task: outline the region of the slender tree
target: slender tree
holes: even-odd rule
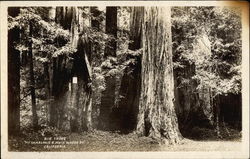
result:
[[[32,20],[30,20],[29,27],[30,27],[29,34],[29,51],[28,55],[29,63],[29,68],[30,84],[30,92],[31,96],[32,112],[33,118],[32,120],[33,124],[33,128],[36,130],[38,126],[38,121],[36,102],[35,85],[34,69],[33,62],[33,54],[32,45],[33,27]]]
[[[92,121],[92,126],[93,128],[97,128],[98,126],[98,111],[100,108],[100,102],[102,91],[99,89],[97,88],[101,85],[98,84],[97,73],[99,76],[101,72],[102,71],[98,72],[93,68],[100,68],[101,63],[103,59],[102,53],[104,52],[104,46],[100,44],[100,43],[93,40],[91,42],[91,50],[92,48],[91,58],[93,62],[91,62],[92,76],[92,85],[91,100],[93,101],[92,106],[92,111],[91,116],[93,123]],[[91,19],[91,29],[99,33],[103,33],[102,28],[102,23],[104,20],[105,19],[101,17],[102,13],[103,12],[99,10],[98,7],[90,7]]]

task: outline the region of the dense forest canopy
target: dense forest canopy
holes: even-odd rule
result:
[[[239,8],[229,7],[112,7],[101,8],[89,6],[91,7],[34,7],[8,8],[8,37],[9,117],[9,134],[13,135],[33,131],[43,136],[52,135],[61,131],[81,133],[85,131],[90,132],[97,130],[110,131],[118,131],[122,133],[128,133],[135,132],[140,135],[150,137],[160,142],[171,143],[178,143],[184,137],[188,136],[194,127],[204,127],[215,131],[218,138],[223,136],[224,128],[229,135],[228,126],[241,130],[241,56],[242,52],[241,29],[241,16]]]

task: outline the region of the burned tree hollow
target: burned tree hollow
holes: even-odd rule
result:
[[[51,113],[51,125],[64,130],[74,132],[78,132],[87,131],[92,129],[92,121],[91,117],[92,109],[92,103],[91,94],[92,92],[90,84],[91,82],[91,45],[89,41],[87,25],[84,22],[85,19],[81,16],[83,12],[82,8],[78,7],[56,7],[56,15],[62,15],[56,17],[55,21],[61,25],[68,30],[71,36],[71,47],[75,49],[70,56],[70,58],[64,55],[60,55],[53,59],[53,81],[52,94],[54,97],[54,101],[53,106],[50,111]],[[77,34],[78,30],[81,34]],[[58,39],[60,43],[61,39]]]

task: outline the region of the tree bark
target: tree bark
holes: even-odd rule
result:
[[[118,106],[116,113],[116,117],[118,120],[119,125],[121,130],[125,131],[123,132],[128,132],[132,131],[136,129],[138,111],[139,109],[139,101],[141,86],[141,56],[139,55],[134,57],[130,55],[131,56],[127,55],[127,60],[131,59],[135,59],[135,64],[127,66],[124,71],[124,74],[121,81],[120,94],[123,97],[118,104]],[[137,51],[142,48],[142,25],[144,12],[144,8],[142,7],[133,7],[130,16],[130,40],[132,41],[129,45],[129,49],[135,51]]]
[[[20,129],[20,53],[15,47],[15,43],[18,43],[20,39],[20,29],[17,27],[14,28],[8,31],[8,134],[11,135],[15,135],[19,133]],[[9,7],[8,10],[8,14],[13,17],[17,17],[20,12],[20,9],[15,7]]]
[[[190,135],[192,127],[208,127],[206,128],[212,127],[213,123],[212,117],[213,117],[212,112],[213,108],[210,101],[211,93],[208,88],[197,89],[198,83],[196,79],[193,79],[193,77],[196,73],[200,71],[200,64],[198,59],[191,64],[189,60],[185,59],[180,62],[182,63],[186,67],[180,68],[174,68],[175,90],[175,102],[177,117],[178,115],[179,128],[183,135]],[[204,56],[208,56],[211,54],[211,50],[207,48],[210,48],[209,43],[202,42],[204,37],[198,39],[193,51],[200,55],[199,58],[204,58]],[[178,60],[174,58],[174,62],[179,62],[180,57],[183,53],[176,50],[176,46],[177,47],[181,44],[180,39],[183,38],[180,34],[180,37],[176,38],[176,36],[174,36],[177,43],[174,47],[174,52]],[[173,31],[175,35],[179,34],[180,30],[175,28],[174,27]]]
[[[91,79],[91,47],[87,32],[88,30],[86,24],[83,24],[84,19],[82,16],[82,11],[80,7],[56,7],[56,15],[58,15],[56,22],[63,26],[66,29],[70,31],[72,47],[78,50],[73,53],[72,68],[69,70],[67,70],[66,65],[67,62],[66,55],[55,58],[54,63],[54,75],[53,90],[55,98],[56,108],[54,107],[51,111],[57,114],[57,115],[54,119],[57,127],[68,131],[72,131],[79,132],[92,129],[92,118],[90,117],[92,112],[91,91],[91,85],[90,87]],[[77,78],[77,83],[73,83],[73,78]]]
[[[139,134],[148,136],[153,138],[162,140],[166,143],[174,144],[179,142],[180,136],[177,119],[173,102],[174,98],[173,68],[172,60],[171,35],[171,18],[170,7],[160,8],[162,7],[151,7],[145,9],[144,19],[143,36],[143,41],[144,47],[142,59],[142,80],[138,119],[137,130]]]
[[[97,128],[98,126],[99,111],[101,103],[100,101],[102,92],[100,89],[93,89],[91,93],[91,98],[92,110],[91,117],[93,121],[92,124],[93,128]],[[91,63],[91,67],[92,69],[95,67],[100,67],[103,59],[102,56],[102,52],[103,54],[105,47],[100,44],[95,42],[91,42],[92,51],[91,58],[93,59],[93,63]],[[100,16],[102,12],[98,10],[98,7],[90,7],[90,11],[92,16],[91,19],[91,27],[98,32],[102,32],[101,24],[104,20],[100,18]],[[92,88],[93,88],[97,85],[98,81],[98,79],[94,78],[97,76],[93,76],[92,79]],[[92,70],[93,74],[96,74],[95,70]]]
[[[33,119],[32,119],[34,131],[35,130],[38,128],[38,122],[36,102],[35,87],[34,69],[33,63],[33,59],[32,44],[32,39],[33,31],[32,20],[30,20],[30,25],[29,23],[30,30],[29,35],[30,39],[29,44],[29,65],[30,69],[29,67],[30,79],[30,89],[31,97],[32,111]]]
[[[211,100],[213,100],[214,114],[214,126],[216,134],[218,138],[222,138],[220,131],[220,125],[221,121],[220,116],[221,118],[220,113],[220,99],[219,95],[217,95]]]
[[[110,56],[116,57],[116,51],[117,45],[116,41],[117,35],[117,7],[106,7],[106,33],[114,37],[109,41],[108,42],[106,46],[104,55],[105,57]]]
[[[187,130],[191,128],[190,127],[195,125],[199,123],[200,122],[199,117],[199,116],[203,116],[200,114],[203,114],[203,109],[199,107],[201,107],[203,103],[200,103],[199,99],[199,95],[197,91],[196,90],[197,85],[196,81],[192,78],[195,74],[195,65],[193,64],[189,64],[187,61],[184,68],[178,68],[174,69],[174,73],[175,91],[175,98],[174,102],[179,124],[179,129],[180,127],[181,132],[187,132]],[[189,82],[184,82],[182,81],[186,80]]]
[[[142,48],[142,32],[143,26],[142,28],[144,17],[144,7],[133,7],[131,12],[130,19],[130,39],[133,42],[129,43],[129,49],[134,51]]]
[[[50,95],[51,97],[50,92],[51,92],[50,85],[50,78],[49,69],[49,65],[46,61],[46,63],[44,63],[44,69],[45,83],[46,99],[47,100],[46,105],[46,110],[47,120],[46,118],[47,124],[49,124],[50,118],[50,107],[51,105],[50,100]]]

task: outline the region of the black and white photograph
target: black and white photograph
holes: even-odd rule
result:
[[[1,144],[6,153],[2,155],[7,159],[12,158],[12,152],[16,157],[24,152],[39,154],[53,152],[49,158],[58,158],[57,153],[62,152],[72,154],[80,152],[86,152],[97,153],[95,158],[102,157],[98,152],[108,152],[107,158],[123,158],[118,155],[112,155],[113,152],[126,152],[131,154],[123,157],[133,158],[133,154],[138,153],[148,159],[147,152],[158,153],[167,153],[163,155],[158,154],[160,158],[175,158],[166,154],[172,152],[184,153],[192,152],[194,158],[249,158],[249,151],[249,130],[249,45],[249,34],[249,19],[243,19],[250,16],[243,11],[250,8],[248,2],[236,2],[229,5],[204,4],[196,2],[192,5],[185,3],[152,3],[143,2],[131,3],[111,1],[103,4],[99,2],[88,3],[80,2],[75,3],[55,1],[51,6],[45,0],[42,4],[24,5],[20,3],[12,3],[1,8],[1,18],[6,19],[6,24],[1,20],[1,79]],[[196,152],[207,152],[209,156],[195,155]],[[209,155],[209,152],[219,153],[219,156]],[[192,156],[178,156],[185,159]]]

